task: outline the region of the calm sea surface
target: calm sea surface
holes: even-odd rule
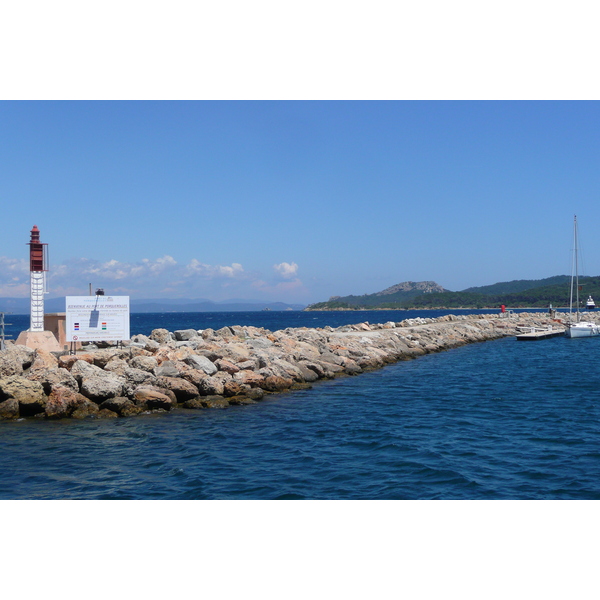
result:
[[[273,396],[257,404],[218,410],[186,411],[113,420],[49,421],[32,419],[0,423],[0,499],[597,499],[600,493],[600,339],[555,339],[525,343],[510,338],[472,345],[391,365],[378,371],[316,384],[312,389]],[[133,314],[131,333],[150,333],[151,329],[219,328],[225,325],[252,325],[269,328],[336,326],[353,322],[382,322],[418,316],[435,316],[453,311],[308,312]],[[7,332],[13,335],[28,325],[26,316],[7,315]]]

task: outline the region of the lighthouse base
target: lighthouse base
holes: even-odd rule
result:
[[[29,331],[22,331],[19,335],[15,343],[18,345],[22,345],[35,350],[43,350],[49,352],[63,351],[53,333],[49,331],[37,331],[33,332]]]

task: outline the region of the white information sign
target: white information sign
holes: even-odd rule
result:
[[[66,339],[74,342],[89,341],[118,341],[130,339],[129,296],[66,296]]]

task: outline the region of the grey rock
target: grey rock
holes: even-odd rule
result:
[[[150,339],[160,344],[163,344],[174,340],[174,335],[166,329],[162,328],[158,328],[151,332]]]
[[[111,348],[106,348],[93,353],[93,357],[94,365],[102,369],[104,369],[108,363],[116,358],[120,358],[126,351],[123,351],[119,349]]]
[[[94,375],[82,378],[81,388],[80,390],[83,395],[95,402],[100,403],[106,399],[114,397],[122,396],[125,382],[125,378],[108,373],[102,372],[103,376]]]
[[[224,392],[224,383],[222,380],[212,377],[207,377],[206,379],[202,380],[198,386],[199,391],[200,395],[204,396],[217,395],[222,396]]]
[[[129,361],[129,363],[132,368],[139,369],[149,372],[153,373],[154,369],[158,367],[158,362],[156,358],[149,356],[136,356]]]
[[[258,367],[258,362],[254,360],[247,360],[242,362],[238,362],[236,366],[237,366],[239,370],[256,370]]]
[[[180,371],[176,367],[173,361],[166,360],[162,362],[159,366],[155,368],[154,373],[157,377],[180,377]]]
[[[108,362],[104,368],[105,371],[114,373],[118,375],[122,376],[127,368],[129,368],[129,364],[125,360],[118,358],[114,358]]]
[[[188,341],[194,338],[199,337],[198,331],[194,329],[187,329],[183,330],[178,330],[174,331],[175,340],[180,341]]]
[[[263,337],[261,338],[252,339],[247,342],[250,347],[254,349],[267,349],[273,347],[273,341]]]
[[[185,358],[184,361],[185,363],[194,368],[199,369],[206,373],[208,376],[215,374],[218,370],[214,363],[210,360],[204,356],[198,355],[192,355]]]
[[[81,385],[82,380],[87,377],[102,377],[105,373],[102,369],[83,360],[77,360],[73,365],[70,372],[77,382]]]
[[[0,376],[8,376],[21,373],[32,365],[36,355],[36,351],[24,346],[7,343],[5,350],[0,352]]]

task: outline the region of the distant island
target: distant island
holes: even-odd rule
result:
[[[555,308],[568,306],[570,293],[570,276],[561,275],[538,280],[516,280],[478,287],[471,287],[464,290],[454,292],[446,289],[432,281],[413,282],[409,281],[397,284],[379,292],[357,296],[334,296],[327,301],[309,305],[305,310],[349,310],[467,308],[497,308],[503,305],[509,308],[547,308],[551,303]],[[579,278],[580,290],[579,294],[581,307],[585,307],[585,302],[589,294],[600,302],[600,276]]]

